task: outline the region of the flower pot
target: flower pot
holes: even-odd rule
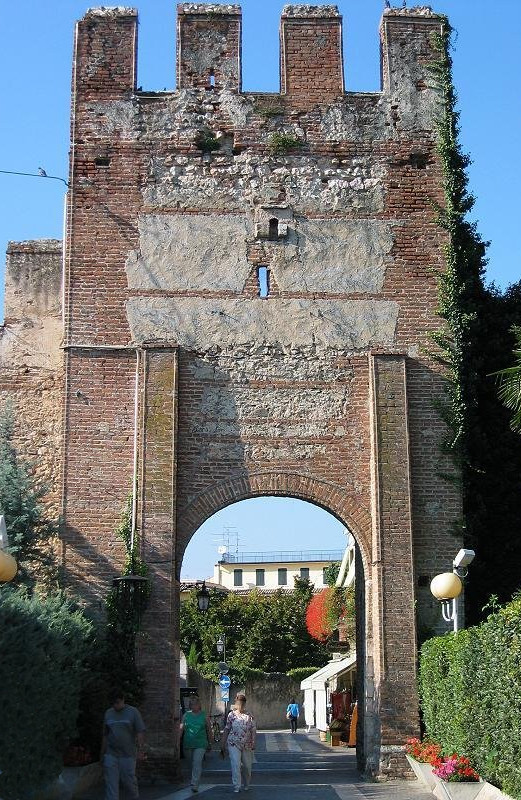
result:
[[[432,791],[436,784],[436,780],[432,772],[432,767],[429,763],[419,762],[414,759],[410,755],[406,754],[406,758],[411,768],[419,781],[420,781]]]
[[[478,782],[452,782],[444,781],[434,775],[436,784],[432,792],[438,800],[475,800],[482,791],[485,785],[485,781],[481,780]]]

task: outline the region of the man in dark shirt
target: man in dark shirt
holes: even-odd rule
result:
[[[143,754],[145,726],[140,713],[136,708],[125,703],[124,692],[115,689],[110,696],[111,706],[105,713],[104,720],[101,753],[101,760],[103,765],[105,780],[105,800],[118,800],[120,780],[128,791],[133,800],[138,800],[139,794],[136,776],[136,759]]]

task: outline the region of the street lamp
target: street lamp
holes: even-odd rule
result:
[[[463,589],[463,583],[462,579],[466,577],[468,573],[467,566],[473,561],[475,554],[474,550],[460,549],[453,562],[453,571],[439,574],[432,579],[430,586],[431,592],[435,598],[441,602],[443,619],[447,622],[453,622],[453,629],[456,633],[461,627],[458,614],[458,599]]]
[[[2,514],[0,517],[0,582],[9,582],[16,576],[18,569],[17,563],[14,557],[3,550],[8,546],[7,530],[4,517]]]
[[[226,638],[224,634],[221,634],[217,640],[216,645],[217,652],[223,662],[226,662]]]
[[[203,613],[207,613],[210,601],[210,594],[206,586],[205,581],[203,581],[200,589],[198,590],[196,595],[197,599],[198,610]]]

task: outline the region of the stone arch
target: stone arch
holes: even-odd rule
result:
[[[239,501],[261,496],[283,496],[304,500],[324,509],[342,522],[353,535],[359,547],[365,574],[369,574],[368,568],[371,562],[370,548],[371,536],[371,519],[369,511],[363,506],[359,499],[348,493],[336,484],[309,476],[289,472],[267,471],[238,477],[217,483],[197,495],[191,503],[178,511],[178,541],[180,549],[177,560],[179,570],[184,551],[192,536],[207,519],[223,508]]]

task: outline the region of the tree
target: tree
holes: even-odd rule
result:
[[[44,598],[35,593],[30,596],[24,588],[1,586],[0,591],[0,685],[2,689],[2,725],[0,729],[0,794],[3,800],[24,800],[35,795],[35,791],[45,789],[59,774],[63,767],[63,752],[71,737],[75,736],[81,690],[85,675],[85,658],[92,645],[92,627],[81,612],[62,594],[55,592]]]
[[[498,378],[499,387],[498,392],[499,399],[512,414],[510,423],[513,431],[517,432],[521,432],[521,326],[513,325],[512,332],[515,338],[516,346],[513,352],[515,359],[515,364],[511,366],[498,371],[495,374]]]
[[[329,656],[327,647],[310,636],[305,625],[305,612],[314,587],[308,581],[297,581],[294,591],[277,590],[273,595],[263,595],[255,590],[244,597],[233,593],[224,594],[212,589],[208,611],[205,615],[198,611],[195,591],[182,603],[180,612],[181,646],[184,652],[198,651],[201,671],[215,673],[217,669],[216,641],[220,634],[226,634],[227,660],[231,669],[232,676],[240,680],[248,671],[259,670],[266,672],[286,672],[292,668],[326,664]]]
[[[48,586],[56,583],[55,561],[52,546],[52,539],[58,535],[58,523],[48,519],[42,500],[48,492],[44,485],[35,485],[27,465],[20,460],[13,443],[14,416],[11,407],[6,407],[0,415],[0,513],[4,515],[9,541],[9,552],[16,558],[19,568],[18,573],[13,582],[14,585],[25,585],[31,588],[38,582]]]

